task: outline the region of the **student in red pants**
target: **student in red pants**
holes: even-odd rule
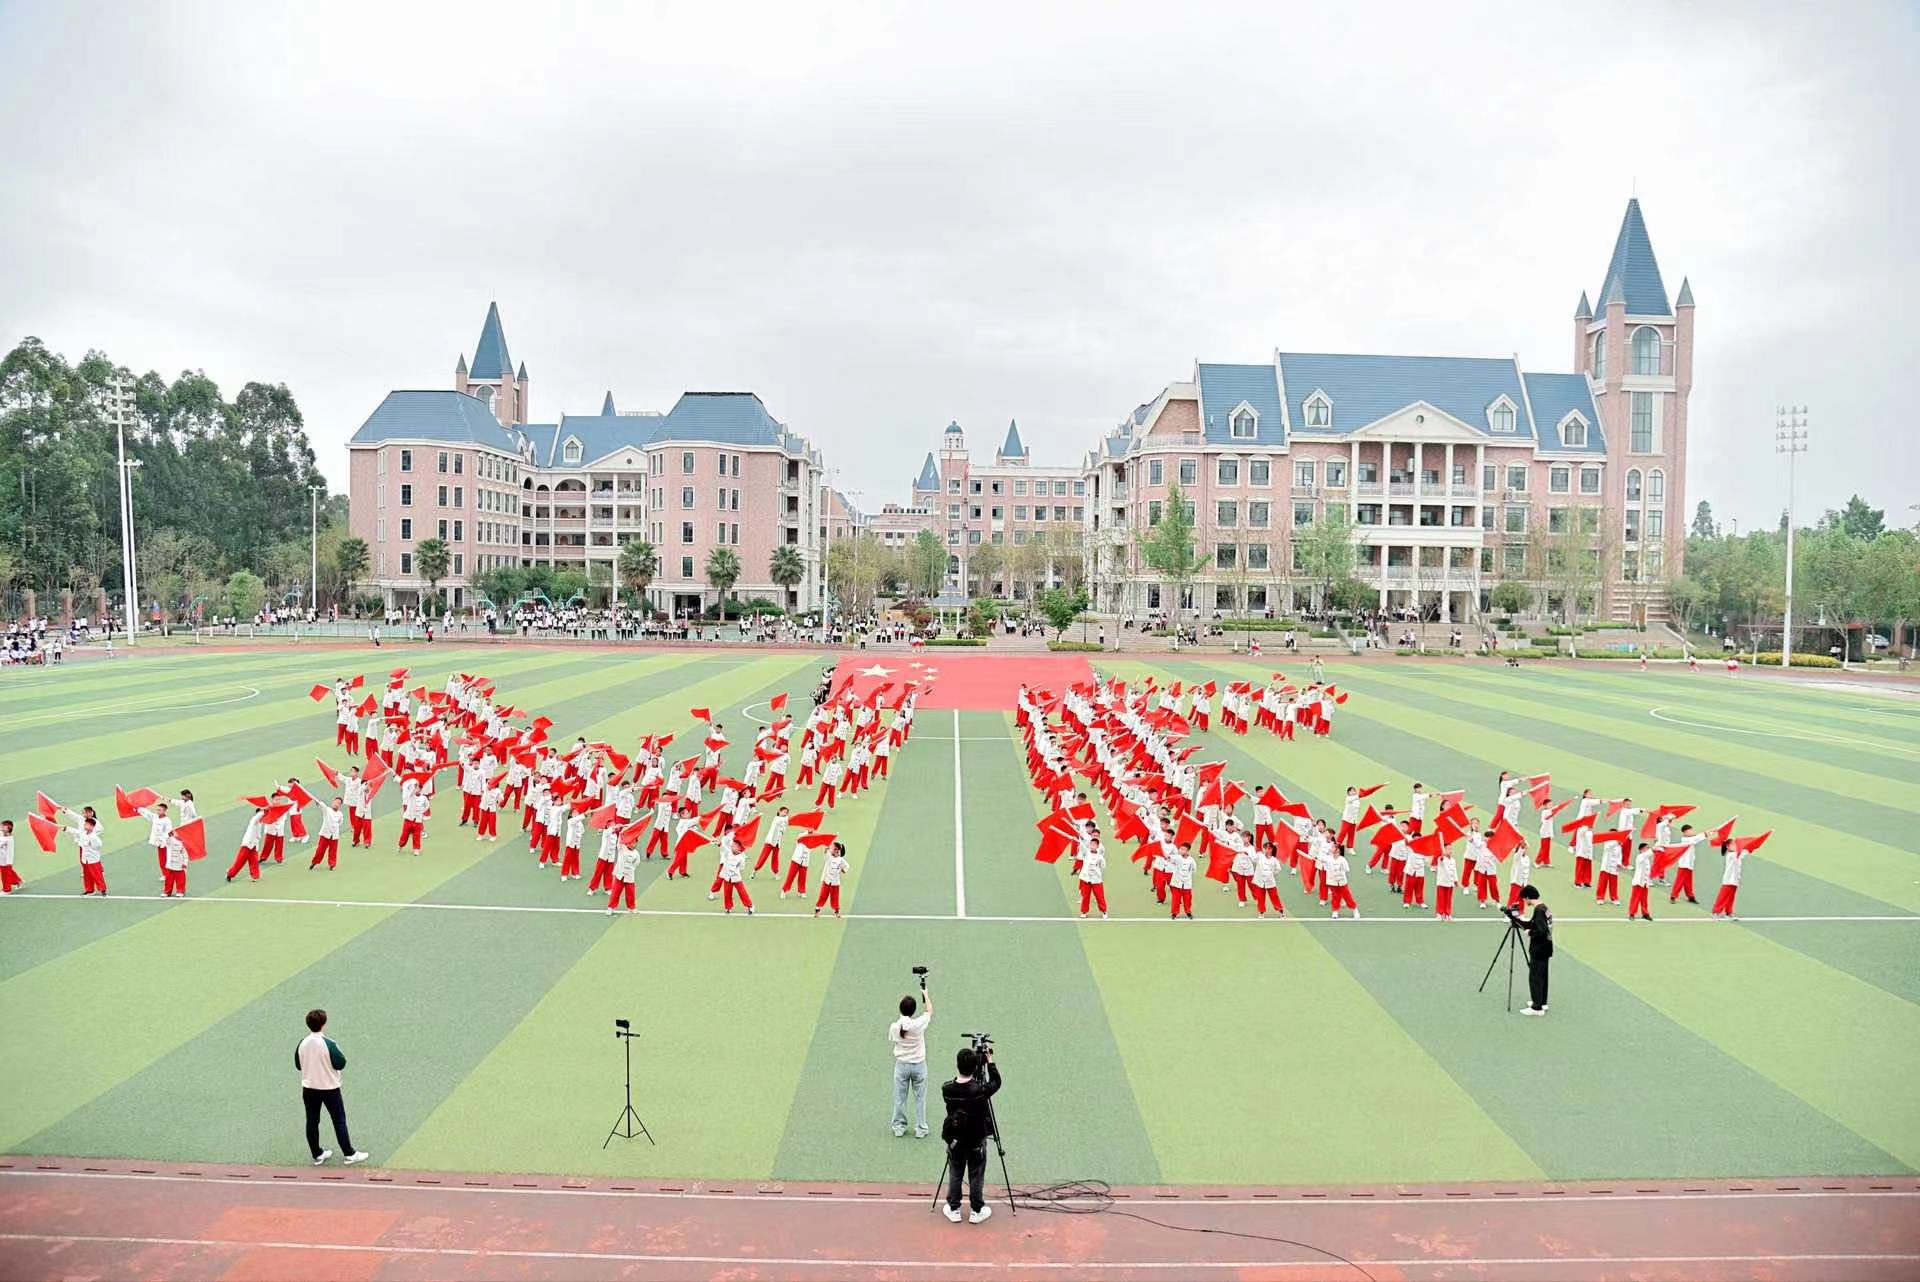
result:
[[[498,840],[497,823],[504,798],[502,788],[490,781],[485,784],[479,803],[480,807],[476,831],[476,840]]]
[[[788,825],[788,808],[781,807],[771,822],[750,876],[756,876],[760,868],[770,865],[774,876],[780,875],[780,858],[781,844]]]
[[[610,826],[603,830],[596,858],[595,869],[587,889],[590,895],[604,889],[611,891],[616,883],[615,870],[620,848],[617,826]]]
[[[837,759],[828,761],[823,770],[814,802],[816,808],[823,807],[830,809],[835,807],[838,788],[843,776],[843,767]]]
[[[186,873],[189,857],[187,850],[178,837],[170,834],[165,854],[166,860],[163,870],[163,897],[185,897],[187,893],[187,880]]]
[[[315,852],[309,866],[317,867],[324,861],[331,871],[337,863],[338,840],[344,816],[341,799],[337,797],[321,812],[316,837]]]
[[[1704,840],[1703,836],[1693,834],[1692,825],[1686,824],[1681,827],[1679,844],[1685,847],[1685,851],[1678,859],[1669,903],[1676,903],[1683,894],[1689,903],[1697,903],[1694,887],[1694,860],[1696,847]]]
[[[402,806],[402,822],[396,849],[405,849],[410,843],[416,857],[419,852],[424,823],[430,808],[430,801],[424,790],[414,792]]]
[[[662,798],[654,807],[653,817],[643,857],[650,859],[657,850],[663,859],[671,859],[670,841],[672,805],[671,800]]]
[[[1730,840],[1721,846],[1720,850],[1724,860],[1722,885],[1717,893],[1712,909],[1712,917],[1736,921],[1735,904],[1738,890],[1741,884],[1744,853],[1735,849]]]
[[[1439,920],[1451,920],[1454,893],[1457,882],[1457,864],[1451,852],[1444,852],[1435,862],[1435,914]]]
[[[226,880],[230,883],[243,868],[247,870],[252,881],[259,881],[259,852],[264,839],[264,812],[255,808],[244,831],[238,851],[226,874]]]
[[[1176,849],[1168,857],[1170,867],[1168,878],[1170,917],[1176,919],[1183,917],[1192,920],[1192,885],[1197,863],[1196,858],[1188,852]]]
[[[688,863],[690,849],[683,845],[682,839],[699,827],[698,815],[681,817],[675,828],[674,842],[666,877],[669,881],[677,875],[684,879],[689,878]]]
[[[632,847],[618,846],[611,873],[611,888],[608,903],[608,915],[613,915],[618,904],[624,899],[625,906],[629,912],[635,911],[635,854]]]
[[[1097,836],[1085,846],[1079,874],[1081,918],[1087,917],[1090,906],[1097,902],[1103,920],[1109,914],[1104,886],[1105,856]]]
[[[0,820],[0,893],[11,894],[22,882],[14,866],[14,842],[13,833],[14,825],[12,820]]]
[[[1540,824],[1538,832],[1538,841],[1534,861],[1535,867],[1551,867],[1552,835],[1556,813],[1543,809],[1540,813]]]
[[[840,899],[842,882],[849,865],[843,844],[836,841],[830,848],[828,856],[823,866],[820,888],[814,911],[816,917],[820,916],[822,909],[830,906],[835,917],[841,916],[841,903]]]
[[[730,844],[722,854],[719,875],[724,897],[724,912],[731,914],[736,896],[749,915],[754,913],[751,899],[744,884],[744,872],[745,856],[737,847]]]
[[[1408,852],[1402,875],[1403,910],[1409,910],[1417,906],[1425,910],[1425,888],[1428,860],[1425,854],[1409,845]]]
[[[1628,907],[1628,917],[1630,921],[1637,919],[1651,921],[1648,900],[1652,876],[1653,854],[1650,844],[1643,841],[1639,845],[1634,858]]]
[[[797,893],[800,898],[805,898],[807,891],[810,851],[805,845],[796,844],[789,856],[788,870],[779,895],[783,900],[790,891]]]
[[[1278,892],[1279,859],[1270,845],[1255,857],[1253,871],[1250,878],[1257,914],[1262,917],[1266,917],[1269,901],[1279,916],[1285,917],[1285,909]]]
[[[1330,891],[1329,901],[1330,917],[1337,919],[1342,908],[1350,910],[1356,920],[1359,916],[1357,905],[1352,893],[1350,882],[1350,865],[1345,853],[1335,850],[1329,860],[1326,871],[1326,877]]]
[[[574,812],[567,817],[564,833],[564,844],[560,867],[560,881],[580,879],[580,861],[581,847],[584,839],[585,819],[580,813]]]

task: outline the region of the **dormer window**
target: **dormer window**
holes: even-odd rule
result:
[[[1570,416],[1561,423],[1560,432],[1563,446],[1570,448],[1586,448],[1588,438],[1588,426],[1584,419],[1576,414]]]
[[[1233,411],[1230,417],[1230,434],[1233,439],[1251,440],[1257,436],[1258,415],[1252,408],[1244,403]]]
[[[576,465],[582,461],[582,443],[576,438],[569,437],[563,445],[563,460],[566,464]]]
[[[1305,401],[1304,408],[1306,426],[1313,428],[1326,428],[1331,426],[1331,400],[1322,392],[1316,391]]]
[[[1515,408],[1511,401],[1503,396],[1494,403],[1488,411],[1491,430],[1498,434],[1510,434],[1515,432],[1517,419]]]

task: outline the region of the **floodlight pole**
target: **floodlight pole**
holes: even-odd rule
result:
[[[1806,406],[1779,406],[1776,421],[1776,453],[1787,456],[1789,476],[1787,511],[1785,594],[1781,656],[1781,665],[1783,669],[1791,666],[1794,559],[1794,461],[1797,454],[1806,452],[1808,445]]]
[[[127,461],[125,447],[124,413],[116,411],[116,422],[118,457],[116,468],[118,479],[120,513],[122,528],[123,589],[125,619],[129,646],[136,643],[138,606],[137,602],[135,549],[131,500],[131,470],[141,465],[138,460]]]
[[[317,504],[318,494],[325,487],[318,485],[308,485],[311,501],[310,527],[311,549],[310,590],[310,610],[317,616]]]

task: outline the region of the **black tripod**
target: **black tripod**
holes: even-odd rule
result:
[[[1017,1214],[1017,1207],[1013,1195],[1005,1159],[1005,1153],[997,1123],[997,1118],[991,1096],[985,1099],[989,1120],[989,1132],[998,1155],[1010,1214]],[[955,1161],[955,1150],[952,1144],[946,1146],[946,1157],[934,1191],[931,1210],[937,1210],[946,1193],[948,1177]]]
[[[1506,914],[1508,929],[1504,934],[1478,990],[1483,992],[1502,954],[1506,954],[1509,961],[1509,970],[1507,986],[1507,1010],[1511,1014],[1514,977],[1517,956],[1523,954],[1530,956],[1519,920],[1510,914]]]
[[[628,1140],[642,1135],[649,1140],[650,1145],[657,1145],[632,1103],[631,1041],[639,1036],[630,1030],[629,1021],[619,1018],[616,1022],[616,1037],[622,1040],[625,1060],[624,1105],[620,1115],[603,1145],[603,1150],[609,1146],[612,1138],[617,1136]]]

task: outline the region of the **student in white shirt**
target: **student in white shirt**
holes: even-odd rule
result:
[[[319,1116],[323,1106],[329,1115],[346,1164],[353,1165],[367,1160],[368,1154],[354,1148],[349,1138],[340,1074],[346,1065],[346,1058],[336,1043],[322,1033],[327,1021],[326,1010],[316,1009],[308,1011],[305,1022],[310,1034],[296,1046],[295,1063],[301,1079],[305,1118],[305,1130],[314,1165],[323,1165],[333,1156],[333,1150],[322,1150],[319,1140]]]
[[[15,847],[13,834],[14,824],[12,820],[0,820],[0,893],[10,894],[23,883],[14,866]]]
[[[899,1005],[900,1017],[889,1026],[889,1039],[894,1060],[892,1130],[896,1138],[905,1136],[908,1119],[907,1107],[910,1095],[916,1101],[915,1138],[926,1138],[929,1133],[926,1114],[927,1077],[925,1059],[925,1033],[935,1010],[923,975],[919,1002],[912,995],[902,996]]]
[[[840,895],[843,878],[850,865],[844,845],[836,840],[830,847],[828,855],[821,871],[821,882],[814,912],[815,917],[819,916],[823,908],[830,906],[836,918],[841,915]]]

